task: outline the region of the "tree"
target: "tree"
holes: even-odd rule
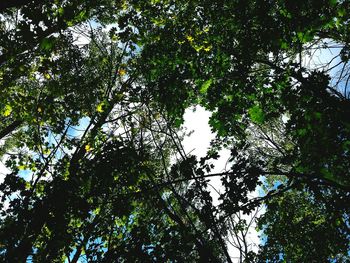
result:
[[[16,129],[21,125],[26,122],[25,116],[18,116],[15,111],[20,107],[11,104],[27,104],[38,98],[34,95],[27,91],[28,97],[18,91],[18,81],[25,79],[33,79],[36,74],[40,74],[47,79],[51,77],[52,70],[58,70],[55,64],[59,55],[53,61],[54,53],[67,52],[68,46],[72,46],[71,55],[77,55],[74,45],[75,40],[72,33],[69,34],[71,27],[77,25],[81,24],[88,19],[95,19],[99,21],[107,20],[110,13],[103,11],[103,4],[107,10],[120,7],[114,5],[113,1],[109,1],[99,2],[99,5],[90,5],[84,4],[84,1],[65,1],[59,6],[56,1],[3,1],[0,7],[2,16],[0,22],[1,40],[0,44],[1,86],[2,97],[1,106],[1,110],[5,118],[3,118],[0,136],[2,138]],[[25,107],[26,114],[30,112],[33,107]],[[34,112],[27,115],[34,116],[36,108]]]
[[[267,202],[267,212],[258,220],[265,237],[265,241],[262,246],[259,257],[259,262],[264,262],[268,261],[279,262],[347,262],[348,258],[349,243],[348,238],[349,229],[348,206],[342,203],[342,198],[339,198],[340,193],[331,191],[328,189],[320,189],[323,193],[322,200],[306,189],[302,188],[303,191],[291,191],[282,196]]]
[[[345,246],[333,247],[347,239],[346,230],[350,184],[349,179],[349,143],[350,139],[348,82],[349,78],[348,56],[349,52],[348,5],[347,1],[181,1],[104,1],[97,4],[84,1],[63,1],[61,6],[55,1],[6,1],[0,5],[2,14],[0,31],[1,121],[0,137],[6,139],[4,157],[10,171],[1,186],[3,204],[0,233],[1,239],[0,255],[3,261],[24,261],[31,258],[39,262],[77,262],[79,258],[97,262],[124,261],[191,261],[232,262],[227,247],[229,234],[244,234],[248,226],[241,220],[229,220],[235,215],[248,214],[265,202],[268,210],[260,220],[261,227],[270,238],[257,257],[277,260],[281,257],[296,260],[311,259],[306,250],[297,257],[289,251],[302,246],[297,239],[291,246],[284,246],[284,235],[276,235],[276,229],[282,228],[292,237],[294,225],[290,224],[285,216],[289,208],[300,209],[292,215],[303,218],[310,215],[312,220],[304,221],[305,233],[314,233],[316,229],[341,231],[321,247],[320,259],[326,260],[346,251]],[[186,154],[181,147],[181,126],[185,109],[198,103],[213,113],[209,123],[217,135],[206,157],[200,159]],[[331,61],[321,69],[309,67],[304,63],[308,53],[333,46],[331,40],[340,46],[337,80],[330,69]],[[230,169],[222,173],[210,173],[221,148],[231,149]],[[221,178],[220,205],[214,205],[210,191],[209,178],[216,176]],[[272,187],[266,187],[265,194],[251,199],[249,194],[263,184],[270,179]],[[241,247],[241,261],[255,261],[253,253]],[[287,205],[285,214],[275,203]],[[329,216],[332,223],[328,226],[322,214]],[[86,44],[78,43],[82,36],[88,39]],[[309,237],[310,244],[315,245],[315,238]],[[312,223],[322,218],[317,227]],[[104,27],[111,22],[110,30]],[[290,205],[289,198],[296,201]]]
[[[349,76],[348,65],[348,30],[345,25],[349,19],[347,9],[348,3],[341,1],[259,1],[202,1],[187,3],[181,2],[157,1],[156,5],[135,3],[135,9],[144,10],[146,19],[142,21],[141,39],[146,43],[143,49],[144,73],[148,82],[154,89],[167,110],[180,118],[184,108],[193,103],[200,103],[213,113],[210,122],[212,128],[219,134],[212,150],[227,146],[232,149],[232,170],[220,175],[226,190],[222,194],[221,211],[225,212],[224,218],[241,210],[248,211],[264,200],[269,200],[294,189],[298,192],[305,189],[321,203],[334,197],[329,196],[329,191],[348,201],[349,183],[349,153],[347,145],[349,140],[349,94],[347,88]],[[248,201],[247,194],[261,184],[260,175],[282,175],[288,178],[278,189],[272,189],[263,197]],[[283,117],[288,118],[276,142],[263,128],[263,141],[274,145],[258,147],[250,141],[252,129],[262,126],[272,126]],[[309,54],[324,49],[332,49],[335,44],[341,51],[320,68],[309,68],[304,62]],[[340,204],[348,214],[348,206],[341,201],[334,207],[327,207],[332,215]],[[141,22],[126,15],[129,22],[136,25]],[[340,68],[337,74],[331,72],[335,67]],[[276,208],[271,210],[271,215],[277,214]],[[335,59],[339,60],[335,66],[331,65]],[[282,141],[287,137],[291,144]],[[182,107],[177,106],[182,102]]]
[[[203,260],[220,261],[222,251],[217,248],[217,241],[208,235],[194,212],[180,202],[175,188],[166,189],[173,183],[164,181],[171,147],[166,117],[161,115],[141,86],[133,69],[134,58],[130,44],[126,43],[120,47],[103,32],[92,30],[90,44],[82,48],[70,46],[60,51],[59,58],[52,66],[49,77],[21,80],[16,88],[23,93],[26,88],[34,92],[39,92],[37,104],[32,106],[35,116],[17,106],[18,114],[27,114],[28,118],[21,140],[15,141],[14,152],[9,152],[7,165],[12,171],[5,179],[1,186],[3,202],[9,204],[3,211],[1,234],[2,245],[1,250],[2,260],[9,262],[15,260],[21,262],[27,260],[60,262],[66,258],[73,262],[84,256],[89,261],[131,260],[135,261],[176,259],[180,261],[195,261],[199,258]],[[87,123],[79,125],[83,117]],[[25,170],[26,176],[19,170]]]
[[[319,180],[323,183],[332,183],[340,187],[348,188],[347,176],[342,176],[348,169],[346,145],[348,140],[347,116],[349,108],[347,94],[343,94],[330,84],[328,73],[303,67],[299,58],[304,56],[310,45],[332,35],[342,48],[341,54],[347,54],[347,38],[339,32],[347,32],[339,21],[336,26],[333,20],[346,21],[346,3],[299,1],[295,7],[288,4],[248,1],[233,1],[221,5],[211,2],[185,4],[179,1],[178,5],[164,1],[157,1],[157,13],[152,13],[153,20],[145,14],[145,30],[143,59],[150,70],[145,69],[146,78],[157,94],[172,96],[172,100],[160,98],[172,114],[180,114],[178,105],[173,111],[174,96],[183,102],[183,107],[200,99],[200,103],[213,112],[210,125],[218,132],[219,137],[236,139],[245,144],[246,130],[250,125],[266,123],[286,114],[290,116],[286,132],[299,142],[300,151],[290,158],[295,166],[297,157],[302,167],[295,167],[294,174],[298,172],[311,180]],[[316,149],[319,142],[324,139],[323,144],[336,143],[337,147],[324,147],[330,152],[322,152],[322,158]],[[177,85],[176,94],[167,94],[160,91],[170,86]],[[342,158],[335,161],[334,165],[328,162],[335,158]],[[277,35],[271,34],[273,30],[281,32]],[[167,43],[169,38],[175,39],[171,44]],[[133,22],[131,16],[127,16],[129,23]],[[238,14],[232,18],[231,10]],[[136,8],[141,9],[145,7],[140,4]],[[346,59],[340,63],[346,64]],[[219,18],[216,13],[222,14]]]

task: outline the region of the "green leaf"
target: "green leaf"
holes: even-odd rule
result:
[[[78,15],[77,18],[79,21],[82,21],[87,18],[87,14],[86,10],[81,11]]]
[[[225,136],[227,133],[225,127],[220,120],[217,119],[213,117],[212,116],[209,120],[209,125],[214,129],[212,130],[216,131],[219,136]]]
[[[316,119],[320,120],[322,116],[322,113],[318,112],[315,112],[314,114]]]
[[[307,129],[298,129],[297,131],[298,135],[302,137],[306,135],[307,133]]]
[[[202,85],[200,89],[200,93],[202,94],[206,94],[208,89],[211,85],[212,83],[212,79],[208,79],[210,80],[205,81]]]
[[[331,5],[331,6],[335,6],[337,4],[337,0],[329,0],[329,1]]]
[[[58,9],[58,14],[63,15],[64,13],[64,9],[65,8],[61,7],[59,8]]]
[[[288,47],[288,43],[282,40],[280,42],[280,47],[283,49],[288,49],[289,45]]]
[[[10,115],[12,111],[12,107],[10,105],[6,105],[3,111],[2,115],[5,117],[9,116]]]
[[[265,115],[262,109],[257,105],[254,106],[248,110],[249,116],[252,121],[259,124],[263,123],[265,119]]]
[[[325,178],[329,180],[330,180],[334,181],[334,177],[332,173],[327,169],[326,168],[322,168],[320,171],[321,173],[324,177]]]
[[[55,42],[55,39],[51,37],[47,38],[45,38],[41,41],[40,46],[41,49],[45,51],[49,51],[52,50],[53,47]]]
[[[289,12],[285,9],[281,9],[280,11],[281,15],[290,19],[292,16],[290,12]]]
[[[175,127],[179,128],[184,122],[183,118],[176,118],[174,122]]]
[[[96,108],[96,111],[100,113],[102,113],[104,111],[104,107],[105,103],[103,102],[102,102],[98,104]]]
[[[298,38],[302,43],[306,43],[312,40],[313,40],[314,36],[311,32],[298,32],[297,34]]]
[[[346,9],[344,8],[340,8],[338,11],[338,16],[342,17],[346,15]]]

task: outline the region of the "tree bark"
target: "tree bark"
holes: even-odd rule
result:
[[[18,128],[22,123],[22,121],[18,120],[17,120],[13,122],[9,125],[0,131],[0,139],[4,138],[6,136]]]

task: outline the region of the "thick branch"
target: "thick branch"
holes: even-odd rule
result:
[[[0,139],[4,138],[6,136],[18,128],[22,123],[22,121],[17,120],[13,122],[9,125],[0,131]]]

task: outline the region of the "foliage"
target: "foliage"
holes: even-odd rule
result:
[[[320,189],[326,193],[326,197],[321,200],[311,192],[304,189],[304,191],[294,191],[287,193],[283,196],[267,202],[267,212],[259,219],[259,223],[264,233],[266,239],[262,247],[260,254],[260,262],[301,262],[346,262],[348,259],[349,244],[348,239],[348,227],[349,221],[347,209],[342,208],[344,205],[339,197],[339,193],[330,192],[329,189]]]
[[[245,240],[250,225],[240,214],[249,214],[264,203],[267,210],[258,221],[267,240],[256,255],[248,250],[246,241],[236,244],[242,262],[265,260],[295,262],[346,260],[349,240],[348,218],[349,214],[350,168],[349,75],[349,3],[345,1],[314,0],[292,1],[256,1],[250,0],[202,1],[109,1],[3,1],[0,5],[0,137],[3,143],[0,152],[9,170],[0,186],[2,202],[0,236],[0,259],[5,262],[24,262],[31,259],[35,262],[77,262],[82,259],[91,262],[232,262],[228,249],[231,235]],[[212,113],[209,123],[216,134],[206,157],[189,156],[181,147],[184,110],[193,105],[200,105]],[[318,68],[307,64],[307,60],[317,52],[332,48],[337,45],[339,53]],[[211,173],[222,148],[230,149],[229,169],[221,173]],[[215,206],[210,187],[210,177],[219,177],[222,183]],[[265,194],[252,198],[248,196],[261,186]],[[319,233],[323,233],[325,242],[317,242]]]

